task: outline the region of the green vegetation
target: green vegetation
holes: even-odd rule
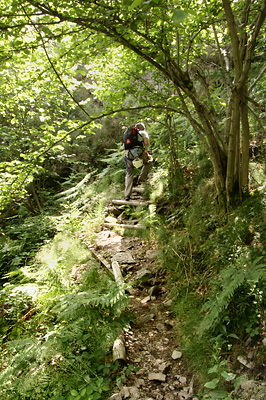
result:
[[[265,246],[265,191],[254,190],[241,206],[226,214],[220,214],[215,203],[215,197],[210,180],[206,179],[203,168],[203,175],[198,171],[201,181],[195,189],[189,191],[190,196],[183,197],[179,209],[169,213],[167,226],[159,229],[158,243],[162,244],[162,252],[161,259],[167,272],[170,272],[169,284],[172,291],[173,311],[177,319],[177,333],[182,338],[182,344],[190,366],[200,380],[200,393],[204,394],[208,388],[210,392],[210,399],[235,399],[235,391],[243,378],[234,372],[237,368],[237,357],[241,355],[245,357],[249,349],[256,349],[256,357],[259,365],[266,353],[261,341],[265,331],[266,279]],[[199,183],[199,176],[191,180],[192,187],[194,179]],[[265,176],[259,185],[264,186]],[[257,169],[262,168],[257,163]]]
[[[17,238],[13,240],[13,249],[21,242],[28,244],[27,251],[23,251],[24,259],[16,260],[17,264],[23,264],[26,257],[31,263],[16,269],[14,263],[10,263],[11,268],[9,273],[3,276],[5,283],[0,293],[1,339],[1,397],[8,399],[84,399],[89,397],[93,399],[106,398],[106,392],[110,391],[119,365],[111,365],[110,360],[110,351],[115,338],[117,328],[126,326],[128,319],[125,312],[127,301],[123,288],[118,288],[113,280],[103,272],[94,260],[84,242],[93,239],[93,231],[87,232],[90,217],[88,212],[78,214],[76,202],[72,199],[72,205],[68,204],[68,211],[55,218],[51,216],[39,217],[39,225],[33,217],[32,224],[21,223],[20,230],[7,227],[6,234],[16,234]],[[49,235],[54,234],[55,226],[58,233],[41,245],[36,254],[36,243],[28,237],[27,225],[33,237],[37,237],[40,230],[40,222],[51,221]],[[102,207],[95,193],[95,202],[91,202],[90,209],[95,219],[100,219],[103,214]],[[88,201],[90,188],[83,195],[83,201]],[[1,251],[5,255],[6,245]],[[76,193],[81,185],[77,184]]]
[[[199,398],[235,400],[242,377],[237,368],[237,358],[252,349],[259,366],[265,357],[266,285],[266,213],[265,190],[266,152],[265,73],[266,1],[183,1],[181,6],[171,0],[58,1],[0,0],[0,223],[0,326],[1,340],[0,397],[9,400],[63,399],[72,400],[105,400],[131,369],[111,362],[111,348],[118,328],[130,327],[132,316],[127,313],[127,297],[93,258],[90,251],[107,211],[106,204],[110,199],[123,196],[125,170],[121,140],[125,127],[142,120],[147,124],[154,161],[144,196],[153,201],[147,211],[126,209],[124,213],[136,217],[146,226],[145,239],[158,245],[160,252],[160,268],[164,271],[172,301],[172,314],[176,320],[176,329],[188,367],[195,375]],[[249,376],[261,376],[256,368]]]
[[[123,192],[121,164],[112,162],[122,153],[114,152],[104,160],[108,165],[98,173],[78,174],[65,181],[61,192],[54,195],[54,202],[49,198],[43,214],[30,217],[25,209],[19,209],[18,215],[6,220],[2,238],[1,258],[3,286],[0,293],[1,305],[1,395],[8,399],[105,399],[124,373],[120,366],[111,362],[111,350],[117,328],[130,326],[131,316],[126,313],[127,301],[123,288],[119,289],[92,257],[86,243],[94,243],[96,232],[106,214],[105,202]],[[148,210],[137,210],[130,216],[140,218],[148,228],[146,239],[158,243],[162,267],[165,271],[173,303],[172,312],[176,319],[176,328],[189,368],[196,373],[199,396],[210,392],[209,398],[236,399],[235,393],[243,378],[235,372],[237,356],[244,355],[249,347],[256,348],[258,360],[263,358],[264,350],[260,343],[264,334],[266,297],[265,252],[266,211],[264,193],[255,187],[264,187],[264,173],[258,174],[263,181],[252,181],[254,189],[243,203],[229,213],[221,213],[215,201],[215,190],[203,156],[199,152],[197,166],[194,158],[188,171],[184,167],[182,178],[174,189],[169,187],[167,169],[153,167],[149,181],[149,194],[154,203]]]

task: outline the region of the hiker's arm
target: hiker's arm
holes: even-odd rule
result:
[[[149,139],[145,137],[144,140],[144,145],[145,149],[148,149],[149,145]]]

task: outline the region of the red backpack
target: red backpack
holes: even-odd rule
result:
[[[129,150],[136,147],[140,147],[143,148],[143,140],[139,140],[140,136],[142,139],[142,135],[141,135],[139,130],[135,127],[134,126],[127,128],[127,129],[124,133],[123,138],[123,142],[125,150]]]

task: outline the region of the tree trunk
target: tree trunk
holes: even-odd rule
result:
[[[248,111],[248,107],[247,102],[241,102],[241,120],[242,132],[241,155],[241,169],[240,180],[241,186],[245,192],[247,188],[249,181],[249,155],[250,135],[249,128]],[[247,87],[245,87],[243,91],[243,98],[247,98]]]
[[[177,187],[178,185],[179,180],[180,176],[180,167],[178,157],[178,139],[173,122],[174,122],[171,116],[167,114],[166,122],[167,130],[168,130],[170,149],[170,159],[169,184],[173,189]]]

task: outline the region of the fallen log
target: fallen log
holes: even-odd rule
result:
[[[125,364],[127,362],[126,355],[126,351],[124,335],[122,329],[117,329],[117,337],[113,345],[113,362],[118,361],[121,363]],[[123,284],[123,278],[119,264],[117,261],[113,261],[112,264],[113,273],[118,286],[122,286]]]
[[[114,277],[113,270],[111,266],[101,255],[97,253],[93,250],[91,248],[91,251],[94,257],[95,258],[99,261],[101,265],[105,267],[107,271],[112,277],[113,279]]]
[[[117,261],[113,261],[112,263],[112,267],[114,278],[115,276],[115,281],[117,282],[118,286],[122,286],[123,284],[123,278],[119,264]]]
[[[113,362],[118,361],[123,364],[126,364],[127,360],[126,353],[125,341],[123,332],[121,329],[117,329],[117,337],[114,343],[113,348]]]
[[[145,188],[141,187],[134,187],[132,191],[134,192],[143,194],[145,192]]]
[[[148,201],[143,201],[129,200],[130,201],[123,200],[112,200],[112,203],[115,205],[123,205],[140,206],[147,206],[152,202]]]
[[[137,224],[136,225],[132,224],[126,224],[110,223],[104,223],[103,226],[106,227],[119,227],[127,229],[145,229],[147,228],[143,225]]]

